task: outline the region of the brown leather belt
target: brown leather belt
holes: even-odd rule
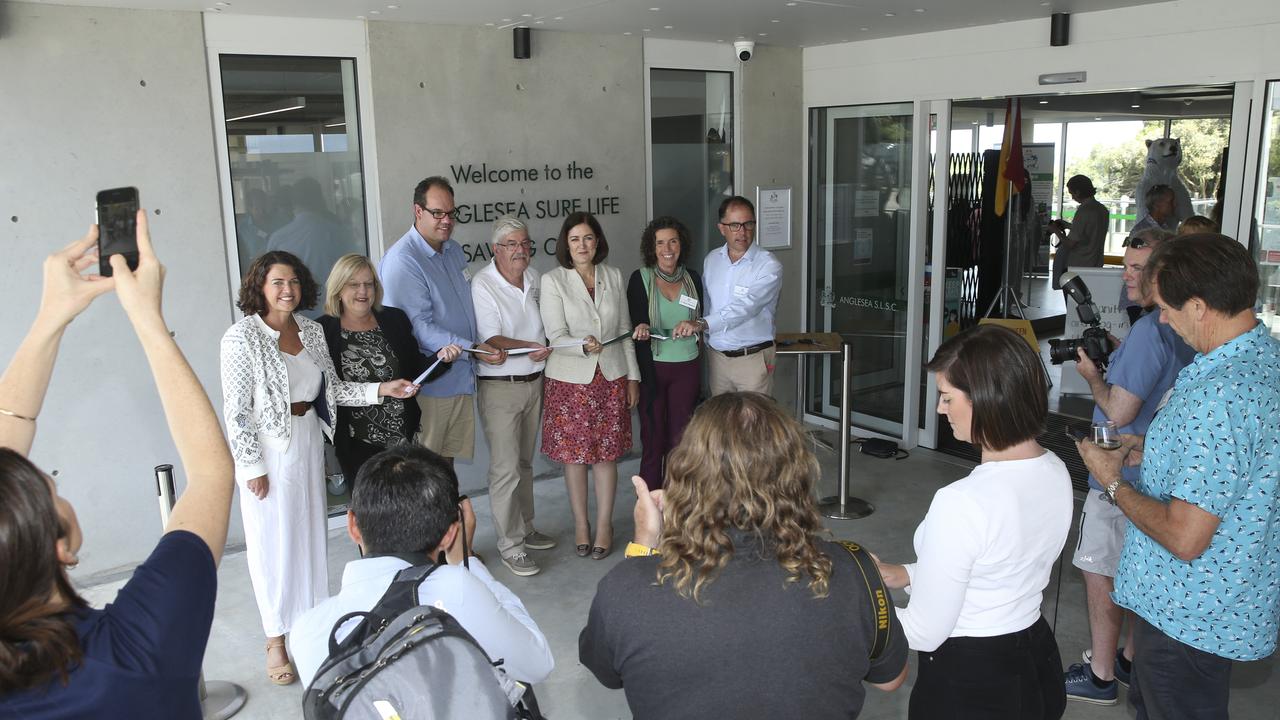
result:
[[[752,355],[773,346],[773,341],[766,341],[761,343],[747,347],[734,350],[722,351],[716,351],[726,357],[740,357]]]
[[[290,403],[290,411],[291,415],[300,417],[305,415],[312,408],[312,403],[308,401],[303,401],[299,402]]]
[[[502,376],[476,375],[479,380],[512,382],[510,383],[521,382],[531,382],[538,379],[542,376],[542,370],[534,373],[526,375],[510,375]]]

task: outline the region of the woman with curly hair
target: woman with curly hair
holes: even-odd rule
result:
[[[870,658],[877,620],[865,579],[851,555],[838,545],[821,539],[822,526],[812,495],[821,471],[801,426],[766,396],[755,393],[725,393],[706,402],[695,412],[678,447],[669,454],[666,489],[651,491],[637,475],[636,540],[627,547],[628,558],[601,580],[579,643],[580,659],[607,688],[623,687],[635,718],[779,717],[848,718],[856,716],[864,701],[863,681],[888,691],[897,688],[906,677],[906,644],[891,607],[882,608],[890,628],[888,645],[876,659]],[[803,687],[821,688],[820,692],[802,692]]]
[[[380,403],[382,397],[410,398],[418,387],[403,379],[374,382],[346,382],[337,376],[321,325],[297,312],[314,308],[319,290],[308,269],[297,257],[285,251],[270,251],[255,259],[242,281],[237,304],[245,317],[226,330],[221,342],[221,371],[225,418],[240,494],[249,572],[267,640],[267,675],[274,684],[288,685],[297,679],[283,639],[295,619],[329,594],[326,549],[323,436],[332,438],[336,406],[365,406]]]

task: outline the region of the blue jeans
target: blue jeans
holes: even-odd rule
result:
[[[1225,720],[1228,716],[1229,683],[1233,661],[1192,647],[1173,639],[1135,614],[1134,634],[1135,656],[1128,700],[1137,712],[1137,720]]]

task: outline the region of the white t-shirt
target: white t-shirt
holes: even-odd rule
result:
[[[1026,629],[1040,617],[1041,596],[1067,537],[1072,517],[1072,491],[1068,470],[1057,456],[1047,451],[1034,459],[986,462],[973,469],[971,474],[939,490],[913,537],[918,562],[906,566],[910,579],[911,602],[898,614],[911,649],[932,652],[949,637],[991,637]]]
[[[523,275],[523,288],[516,288],[499,273],[492,261],[473,277],[471,287],[476,317],[478,339],[485,341],[495,335],[542,344],[547,343],[539,307],[540,293],[540,274],[531,268],[526,269]],[[529,375],[544,369],[545,361],[533,361],[526,354],[508,355],[507,362],[497,366],[477,362],[476,373],[483,376]]]

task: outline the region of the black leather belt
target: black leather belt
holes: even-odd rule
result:
[[[512,375],[502,376],[480,375],[476,376],[479,380],[513,382],[531,382],[538,379],[542,376],[542,372],[540,371],[526,375]]]
[[[752,355],[773,346],[774,341],[767,341],[754,345],[738,349],[725,351],[716,351],[726,357],[740,357]]]
[[[305,416],[312,406],[312,403],[308,401],[302,401],[298,402],[290,403],[290,411],[291,415],[300,417]]]

